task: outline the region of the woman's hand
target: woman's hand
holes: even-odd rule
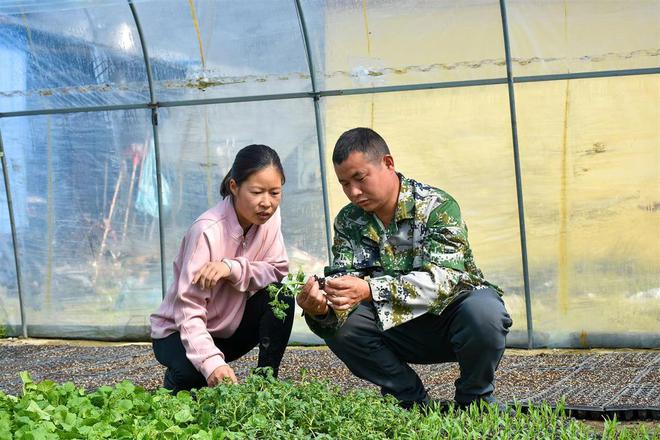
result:
[[[209,387],[213,387],[223,382],[227,379],[235,384],[239,382],[236,377],[232,368],[228,365],[223,365],[216,368],[207,379],[207,383]]]
[[[207,263],[200,271],[196,273],[192,280],[192,284],[197,284],[200,289],[208,289],[212,288],[217,284],[219,280],[228,277],[230,273],[230,270],[228,265],[222,261],[213,261]]]

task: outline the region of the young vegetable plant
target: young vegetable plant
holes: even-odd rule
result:
[[[566,416],[562,403],[553,408],[545,404],[529,407],[524,415],[519,405],[515,406],[515,414],[500,411],[498,407],[484,402],[465,410],[450,406],[432,405],[423,410],[417,407],[407,410],[402,408],[392,396],[383,397],[374,389],[355,389],[345,392],[335,383],[308,378],[302,373],[299,381],[275,379],[271,376],[251,375],[239,384],[222,384],[211,388],[205,387],[193,393],[181,391],[175,395],[164,389],[149,392],[127,381],[88,392],[70,382],[60,385],[50,381],[34,383],[28,372],[21,374],[23,389],[21,396],[11,396],[0,391],[0,440],[116,439],[143,440],[162,438],[176,440],[210,440],[289,439],[293,440],[370,439],[376,440],[503,439],[631,440],[660,438],[658,427],[620,427],[616,421],[606,422],[601,435],[588,426]]]
[[[267,291],[271,299],[269,303],[275,316],[279,319],[284,320],[286,315],[286,311],[289,306],[280,299],[282,295],[293,297],[297,296],[300,292],[306,281],[307,277],[302,269],[300,267],[295,274],[290,273],[281,281],[281,285],[276,284],[272,284],[267,287]],[[324,278],[315,277],[322,287]]]

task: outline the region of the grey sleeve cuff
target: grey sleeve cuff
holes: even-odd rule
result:
[[[329,309],[328,313],[323,316],[316,316],[305,313],[305,319],[310,330],[320,337],[325,339],[327,337],[335,333],[339,326],[339,323],[336,315],[332,309]]]

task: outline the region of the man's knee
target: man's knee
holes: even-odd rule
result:
[[[355,320],[350,317],[347,321],[333,333],[328,335],[324,338],[329,347],[336,346],[342,346],[355,345],[358,337],[357,326]]]
[[[504,344],[504,340],[512,323],[511,319],[500,296],[493,289],[487,289],[483,291],[476,290],[471,293],[461,304],[454,323],[459,333],[468,333],[475,339],[482,342],[485,346],[495,345],[499,346]]]
[[[334,347],[344,347],[350,349],[355,349],[369,351],[374,350],[382,346],[381,332],[378,327],[374,313],[370,308],[364,305],[360,305],[359,308],[352,313],[339,329],[332,334],[325,337],[325,341],[331,349]]]

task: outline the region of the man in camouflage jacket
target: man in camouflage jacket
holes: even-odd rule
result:
[[[315,278],[310,278],[297,299],[313,332],[320,336],[353,373],[380,386],[383,394],[393,394],[406,407],[428,404],[429,399],[422,382],[408,363],[433,363],[458,361],[461,374],[456,383],[455,401],[462,406],[481,399],[493,403],[494,375],[505,346],[505,337],[512,322],[504,306],[499,288],[487,282],[475,264],[467,238],[467,230],[456,201],[444,191],[405,177],[395,171],[393,159],[385,142],[376,132],[365,127],[346,131],[338,140],[333,153],[333,162],[338,179],[351,203],[343,208],[335,219],[332,264],[325,269],[326,280],[322,290]]]

